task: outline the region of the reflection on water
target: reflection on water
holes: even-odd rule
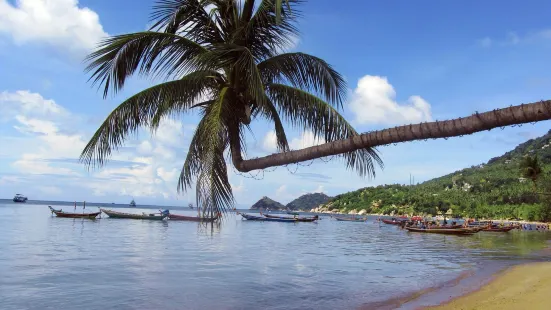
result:
[[[551,238],[547,232],[514,232],[506,234],[482,233],[468,237],[409,233],[392,226],[369,223],[338,222],[325,218],[317,223],[268,223],[243,221],[233,215],[216,225],[205,223],[111,219],[106,216],[95,221],[51,217],[46,206],[0,204],[0,302],[2,309],[63,309],[67,308],[98,309],[351,309],[367,303],[379,301],[450,280],[462,272],[495,261],[537,260]]]

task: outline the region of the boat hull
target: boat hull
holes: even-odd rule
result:
[[[168,216],[166,215],[147,215],[133,214],[114,211],[111,210],[101,209],[101,211],[108,215],[110,218],[127,219],[149,220],[162,220]]]
[[[262,214],[264,217],[272,219],[280,219],[291,220],[295,220],[299,222],[313,222],[318,220],[320,218],[317,216],[311,217],[307,217],[301,218],[299,217],[295,218],[279,216],[270,215],[266,214]]]
[[[368,220],[366,219],[360,219],[348,218],[344,218],[334,217],[337,221],[341,221],[354,222],[365,222]]]
[[[391,220],[381,219],[382,222],[386,224],[393,225],[401,225],[402,223],[402,221],[393,221]]]
[[[482,231],[487,232],[509,232],[509,231],[514,229],[517,227],[501,227],[499,228],[488,228],[482,229]]]
[[[187,216],[171,214],[168,217],[169,220],[174,221],[183,221],[202,222],[213,222],[217,220],[217,218],[205,218],[197,217]]]
[[[407,230],[411,232],[429,233],[440,234],[461,235],[471,235],[475,233],[477,232],[475,230],[467,229],[445,229],[437,228],[427,229],[410,227],[406,227]]]
[[[240,213],[241,216],[247,220],[253,221],[257,221],[276,222],[289,222],[294,223],[299,222],[295,219],[285,219],[271,218],[255,216],[246,214]]]
[[[51,211],[58,217],[63,218],[79,218],[92,219],[96,219],[96,217],[102,212],[90,213],[72,213],[60,212],[56,210],[53,210],[55,211]]]

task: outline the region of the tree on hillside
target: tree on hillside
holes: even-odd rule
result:
[[[197,206],[213,214],[232,206],[234,201],[227,173],[226,156],[239,172],[245,172],[335,155],[341,156],[349,167],[357,170],[361,176],[375,176],[375,165],[383,165],[373,146],[432,138],[454,137],[503,126],[551,119],[551,100],[501,109],[452,120],[401,126],[359,135],[338,112],[342,105],[347,88],[342,76],[322,59],[303,53],[281,53],[299,33],[295,22],[300,15],[298,6],[303,0],[157,0],[152,15],[153,25],[149,31],[119,35],[107,39],[87,58],[92,81],[103,87],[104,96],[121,90],[129,77],[135,74],[163,79],[168,81],[142,91],[122,102],[107,118],[96,132],[81,154],[81,160],[89,166],[103,165],[113,151],[122,145],[127,138],[141,127],[155,130],[163,119],[196,110],[202,116],[191,142],[178,182],[178,189],[185,191],[196,185]],[[264,118],[273,124],[279,153],[256,159],[244,159],[246,148],[244,137],[251,121]],[[326,140],[325,144],[295,151],[290,150],[283,125],[284,121],[304,130],[312,130],[316,138]]]
[[[542,173],[542,169],[539,161],[537,155],[535,156],[527,156],[523,158],[520,164],[520,168],[521,170],[522,176],[529,179],[533,182],[534,188],[535,190],[537,183],[537,182]]]

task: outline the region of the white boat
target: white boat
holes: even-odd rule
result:
[[[25,196],[21,194],[16,194],[13,199],[13,202],[19,203],[23,203],[27,202],[28,198]]]
[[[134,200],[132,200],[129,205],[132,207],[136,207],[136,204]]]

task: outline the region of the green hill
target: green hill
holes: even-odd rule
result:
[[[323,193],[312,193],[303,195],[287,204],[286,207],[290,210],[309,210],[317,207],[327,202],[331,198]]]
[[[544,136],[522,143],[513,150],[501,156],[490,159],[487,163],[465,169],[412,186],[398,184],[364,188],[337,196],[324,206],[329,210],[337,210],[341,212],[358,211],[365,209],[368,213],[389,214],[429,214],[434,215],[446,212],[462,216],[493,218],[514,218],[530,220],[541,220],[545,218],[545,210],[546,201],[541,201],[549,195],[537,195],[534,185],[531,180],[522,178],[521,170],[519,165],[525,156],[537,156],[541,163],[543,171],[541,179],[538,183],[538,192],[542,192],[541,187],[548,182],[546,177],[551,169],[551,131]]]
[[[265,196],[262,198],[250,207],[251,210],[286,210],[286,207],[282,204],[269,198]]]

